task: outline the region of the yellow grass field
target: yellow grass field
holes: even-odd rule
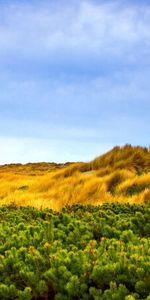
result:
[[[0,205],[6,205],[14,203],[18,206],[33,206],[37,208],[42,209],[47,207],[56,210],[60,210],[66,205],[70,205],[75,203],[99,205],[105,202],[115,202],[117,201],[123,203],[127,202],[132,203],[147,203],[150,199],[150,154],[149,149],[140,147],[134,147],[127,145],[123,147],[116,147],[104,155],[101,156],[90,162],[86,163],[78,162],[78,163],[56,164],[44,163],[21,165],[22,164],[0,166]]]

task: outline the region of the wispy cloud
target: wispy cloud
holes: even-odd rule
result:
[[[8,4],[1,9],[0,46],[1,53],[8,58],[7,54],[19,56],[20,58],[36,60],[36,59],[45,60],[49,59],[52,64],[54,58],[58,58],[58,62],[62,61],[73,62],[75,58],[80,60],[80,57],[88,58],[89,56],[96,55],[95,60],[101,59],[108,54],[117,58],[121,58],[126,54],[130,54],[127,60],[135,60],[135,55],[137,56],[143,53],[149,54],[150,30],[150,7],[143,7],[136,5],[127,5],[127,7],[121,6],[119,1],[113,2],[108,2],[101,4],[97,4],[90,1],[81,1],[74,5],[72,1],[68,4],[62,3],[61,7],[58,5],[52,5],[44,1],[38,5],[34,6],[28,2],[18,3],[16,5]],[[132,52],[138,45],[138,51],[133,54]]]

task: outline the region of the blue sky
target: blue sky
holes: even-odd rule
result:
[[[4,1],[0,0],[0,164],[14,162],[54,161],[58,162],[83,160],[87,161],[117,145],[122,145],[126,143],[148,146],[150,134],[150,6],[149,1],[101,1],[95,0],[57,1],[28,1]]]

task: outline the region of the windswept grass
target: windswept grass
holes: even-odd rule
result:
[[[0,166],[0,205],[14,203],[19,206],[29,205],[38,208],[44,208],[48,207],[55,210],[59,210],[66,205],[77,203],[98,205],[107,202],[119,202],[123,203],[127,202],[132,203],[146,203],[150,201],[150,153],[147,148],[137,147],[132,147],[129,145],[122,147],[116,147],[107,153],[90,162],[86,163],[79,162],[77,163],[67,163],[65,164],[43,163],[22,165],[21,164]]]

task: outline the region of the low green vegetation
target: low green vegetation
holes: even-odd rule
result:
[[[10,299],[15,300],[45,299],[67,300],[71,299],[98,300],[150,300],[150,204],[144,205],[117,204],[106,204],[97,207],[76,205],[68,207],[64,207],[61,212],[55,212],[49,209],[40,210],[30,207],[22,207],[18,208],[14,205],[0,207],[0,214],[0,300]]]

